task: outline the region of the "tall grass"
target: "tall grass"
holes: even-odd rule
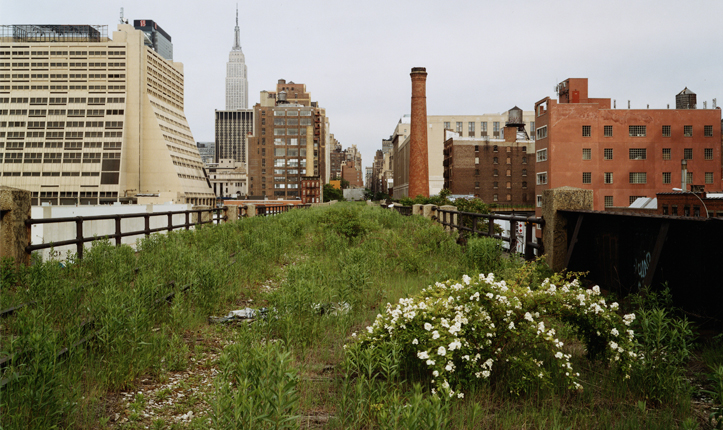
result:
[[[581,345],[570,344],[585,390],[572,394],[560,387],[528,387],[515,397],[488,387],[478,387],[462,399],[444,400],[430,395],[429,380],[402,359],[395,348],[380,349],[363,356],[350,356],[343,350],[352,332],[363,330],[388,303],[416,294],[427,285],[466,274],[495,272],[533,289],[549,273],[543,263],[528,265],[502,254],[498,243],[489,239],[470,239],[464,249],[438,225],[420,217],[404,217],[393,211],[350,204],[337,204],[330,207],[296,211],[265,218],[256,217],[222,225],[158,235],[141,240],[136,251],[102,242],[85,251],[84,259],[62,267],[55,262],[40,262],[18,270],[5,261],[0,267],[0,304],[4,307],[36,301],[0,322],[0,356],[15,356],[0,376],[10,381],[0,389],[0,426],[4,429],[56,428],[95,428],[103,413],[104,393],[133,387],[140,376],[162,380],[169,373],[187,368],[192,351],[183,339],[185,333],[206,325],[210,315],[222,315],[242,304],[268,308],[264,317],[228,336],[234,340],[216,364],[219,370],[211,403],[214,428],[298,428],[315,413],[328,417],[326,428],[675,428],[692,415],[688,403],[646,402],[646,392],[615,382],[607,370],[587,363]],[[68,346],[69,353],[57,354]]]

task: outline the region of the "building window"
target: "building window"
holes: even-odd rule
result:
[[[646,184],[647,182],[647,173],[645,172],[630,172],[629,175],[629,183],[632,184]]]
[[[583,172],[582,175],[582,183],[585,184],[591,184],[591,179],[592,173],[590,172]]]
[[[605,172],[604,175],[604,183],[607,184],[612,184],[613,182],[613,173],[611,172]]]
[[[647,152],[645,148],[630,148],[629,151],[629,159],[632,160],[645,160],[647,155]]]
[[[605,148],[604,151],[604,159],[607,160],[612,160],[613,158],[613,148]]]
[[[468,132],[473,133],[474,133],[475,129],[475,123],[473,122],[468,122]],[[471,134],[470,136],[472,136]]]
[[[670,160],[671,158],[671,148],[662,148],[662,159],[665,160]]]
[[[537,207],[542,207],[542,195],[536,195],[536,201]]]
[[[677,216],[678,214],[678,206],[676,205],[672,205],[671,208],[671,215]]]
[[[510,177],[511,175],[511,170],[507,169],[509,170],[506,170],[506,176]]]
[[[534,140],[534,133],[532,133],[535,129],[535,121],[531,121],[529,130],[531,131],[532,136],[532,140]]]
[[[540,185],[547,184],[547,173],[545,172],[539,172],[541,173],[537,173],[537,185]]]
[[[494,169],[493,172],[493,176],[498,176],[499,172],[498,174],[498,169]]]
[[[665,205],[662,205],[662,214],[664,215],[668,215],[669,213],[669,208],[667,204],[663,204]]]
[[[539,140],[547,137],[547,126],[545,126],[538,128],[536,131],[536,138]]]
[[[591,149],[589,148],[583,148],[582,151],[582,159],[585,160],[591,160]]]
[[[705,184],[713,184],[714,177],[714,173],[712,172],[705,172]]]
[[[463,130],[462,131],[463,123],[464,122],[456,122],[456,132],[461,134]]]
[[[444,122],[444,126],[443,124],[444,129],[450,129],[451,131],[451,126],[450,122]]]
[[[613,207],[613,196],[604,196],[604,207],[607,208],[609,207]]]
[[[481,130],[482,132],[486,132],[488,131],[487,124],[489,123],[485,122],[481,122]]]
[[[527,183],[526,181],[522,181],[522,188],[525,189],[527,188]]]
[[[499,132],[500,130],[500,122],[496,121],[494,121],[493,124],[493,132]]]
[[[494,194],[493,197],[493,201],[496,201],[494,202],[498,201],[498,194]]]
[[[684,151],[684,159],[687,160],[692,160],[693,156],[693,152],[692,148],[685,148]]]
[[[631,205],[639,198],[646,198],[646,196],[629,196],[629,205]]]
[[[479,176],[480,172],[479,169],[475,169],[475,176]]]
[[[590,137],[591,135],[591,126],[589,125],[583,125],[582,128],[582,136],[585,137]]]
[[[629,136],[634,137],[645,137],[646,135],[646,126],[642,125],[630,125],[629,128]]]
[[[475,182],[475,188],[479,188],[479,182]]]
[[[498,157],[494,157],[493,160],[493,164],[498,164]]]
[[[686,177],[686,184],[690,185],[693,184],[693,172],[688,171]]]
[[[705,148],[704,151],[705,160],[712,160],[713,158],[713,148]]]
[[[663,172],[663,184],[671,184],[671,172]]]
[[[663,125],[662,128],[662,136],[665,137],[670,137],[671,135],[671,126],[669,125]]]
[[[612,137],[613,135],[613,129],[612,125],[605,125],[604,128],[604,137]]]
[[[691,125],[684,125],[684,136],[687,137],[692,137],[693,135],[693,126]]]
[[[523,157],[522,158],[522,164],[527,164],[527,157],[525,156]]]
[[[479,157],[475,157],[475,164],[479,164]]]
[[[712,137],[713,135],[713,126],[711,125],[705,125],[704,128],[704,136],[707,137]]]
[[[493,152],[498,152],[498,145],[493,145]]]
[[[522,176],[527,176],[527,169],[522,169]]]
[[[547,149],[543,149],[536,151],[536,161],[539,162],[547,161]]]
[[[474,151],[477,152],[479,152],[479,145],[475,145],[474,147]]]
[[[499,182],[495,181],[493,183],[493,188],[496,189],[498,188],[498,183]]]

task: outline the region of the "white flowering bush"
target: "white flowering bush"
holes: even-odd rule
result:
[[[635,318],[634,314],[619,316],[617,303],[608,303],[600,294],[599,288],[583,289],[576,279],[570,280],[560,275],[547,279],[536,289],[499,280],[491,273],[472,278],[466,275],[459,281],[451,280],[429,286],[416,297],[400,299],[397,305],[387,304],[386,313],[378,315],[374,323],[359,335],[353,334],[355,341],[346,346],[347,350],[379,347],[388,342],[396,342],[402,345],[403,355],[411,366],[431,378],[432,392],[451,397],[462,397],[464,387],[477,381],[495,381],[507,386],[514,386],[505,377],[548,384],[560,377],[569,389],[583,389],[572,365],[572,356],[554,327],[560,328],[563,324],[584,343],[589,358],[603,360],[618,369],[623,377],[628,377],[632,362],[637,358],[634,348],[634,332],[628,328]]]

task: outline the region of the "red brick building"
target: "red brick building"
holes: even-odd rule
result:
[[[534,164],[530,154],[534,154],[535,142],[529,139],[523,124],[517,124],[514,119],[516,114],[521,118],[522,110],[515,107],[510,112],[510,120],[504,129],[503,138],[490,139],[486,138],[460,137],[458,133],[447,130],[444,146],[444,187],[450,190],[452,194],[473,195],[487,203],[494,203],[512,205],[532,206],[534,201]]]
[[[694,193],[690,192],[685,193],[679,192],[657,193],[657,214],[662,215],[706,217],[706,212],[709,217],[723,217],[723,198],[719,192],[710,197],[706,192],[698,192]]]
[[[302,176],[301,181],[301,199],[304,204],[309,203],[319,203],[322,201],[321,188],[321,181],[319,176]]]
[[[565,186],[570,186],[594,190],[594,210],[615,206],[627,206],[638,197],[654,197],[656,193],[667,192],[682,185],[681,160],[687,159],[687,184],[705,185],[708,189],[721,190],[721,109],[695,109],[695,94],[686,89],[678,95],[677,106],[681,109],[621,109],[611,108],[610,98],[589,98],[588,93],[588,79],[571,79],[558,84],[558,101],[546,97],[535,104],[536,141],[535,168],[536,198],[539,210],[543,190]]]
[[[356,167],[354,161],[346,161],[342,166],[342,178],[348,181],[351,187],[364,188],[364,180],[362,172],[359,168]]]

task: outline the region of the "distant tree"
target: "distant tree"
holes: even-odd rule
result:
[[[365,188],[364,196],[365,200],[373,200],[374,194],[369,188]]]
[[[323,191],[324,202],[328,202],[334,200],[340,201],[344,201],[343,192],[342,190],[334,188],[331,184],[325,184]]]
[[[350,185],[350,182],[347,180],[343,178],[341,178],[341,189],[348,189]]]

